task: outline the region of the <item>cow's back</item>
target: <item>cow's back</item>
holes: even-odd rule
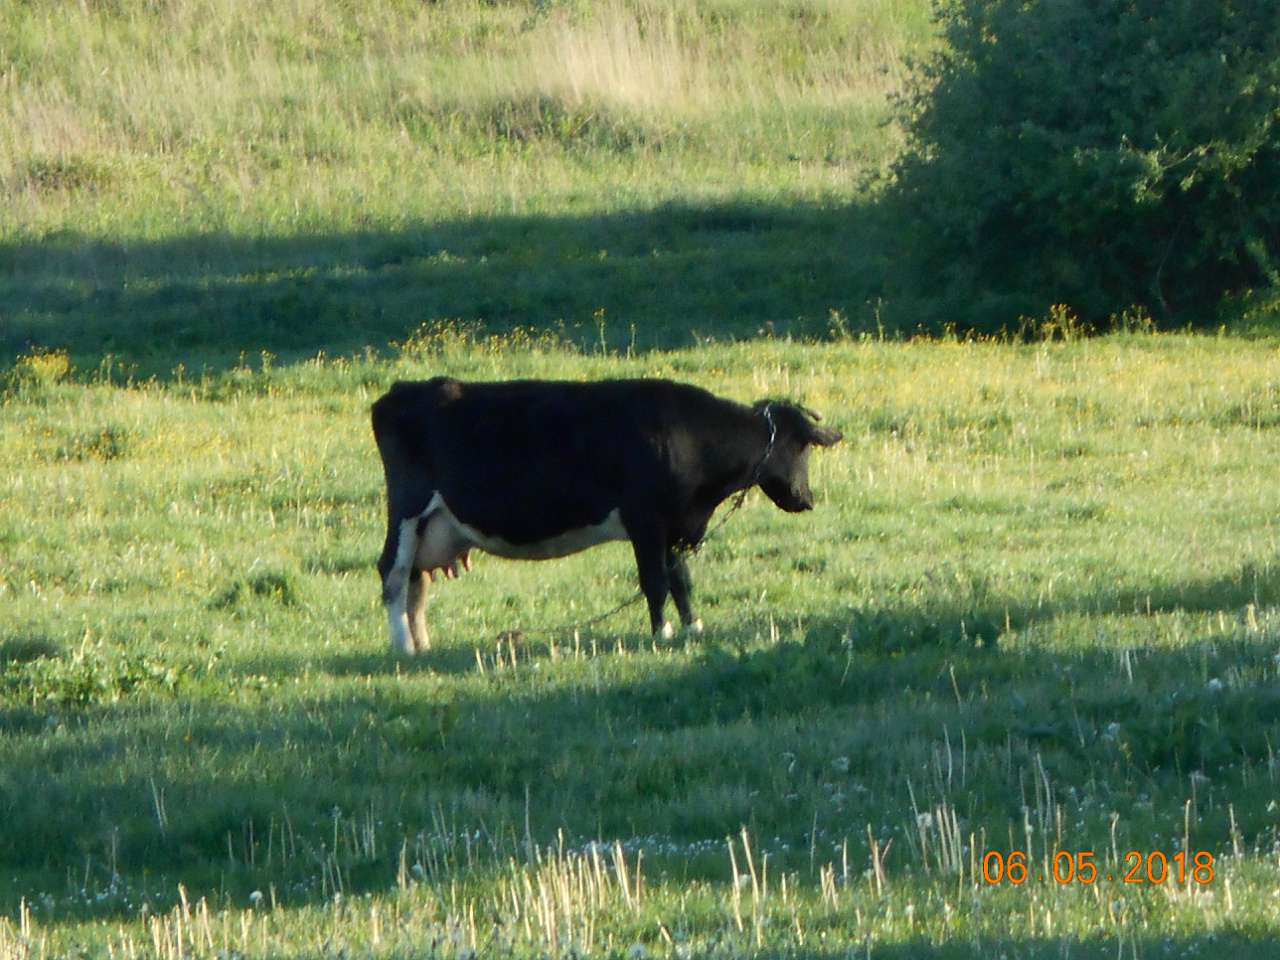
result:
[[[702,390],[659,380],[606,381],[591,383],[531,380],[470,384],[438,377],[431,381],[397,383],[374,407],[375,432],[385,459],[389,450],[417,474],[425,476],[458,518],[482,531],[516,543],[538,542],[567,530],[597,524],[634,497],[667,498],[672,483],[669,448],[674,429],[690,401],[716,400]]]
[[[459,518],[488,533],[497,534],[514,543],[540,541],[567,530],[598,524],[621,505],[635,485],[661,483],[661,460],[654,434],[654,411],[637,394],[610,383],[590,384],[537,381],[518,381],[498,384],[468,384],[460,399],[442,412],[433,444],[441,493]]]

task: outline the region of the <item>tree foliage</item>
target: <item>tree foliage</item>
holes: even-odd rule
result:
[[[904,205],[909,282],[932,287],[947,314],[935,318],[991,329],[1063,303],[1095,322],[1138,304],[1162,321],[1184,322],[1229,291],[1275,280],[1280,259],[1280,19],[1273,0],[938,0],[936,10],[945,42],[925,65],[902,103],[909,146],[894,168],[889,197]]]

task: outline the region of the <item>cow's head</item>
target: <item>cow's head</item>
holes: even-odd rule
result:
[[[764,400],[756,403],[752,409],[765,420],[771,431],[772,443],[760,467],[759,485],[766,495],[780,508],[789,512],[799,512],[813,509],[814,501],[808,478],[808,457],[811,446],[831,446],[843,438],[839,431],[818,426],[818,415],[798,405],[786,401]]]

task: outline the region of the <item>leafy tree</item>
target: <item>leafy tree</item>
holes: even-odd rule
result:
[[[944,312],[934,318],[991,330],[1064,303],[1093,323],[1138,304],[1162,321],[1184,320],[1231,291],[1276,279],[1280,258],[1280,16],[1274,0],[938,0],[936,10],[944,40],[901,103],[909,139],[887,195],[905,218],[904,282],[929,288]]]

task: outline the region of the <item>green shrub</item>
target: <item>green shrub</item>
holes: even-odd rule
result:
[[[1052,304],[1066,304],[1093,325],[1134,305],[1146,308],[1160,323],[1185,322],[1229,292],[1275,280],[1280,254],[1280,19],[1271,0],[939,0],[936,11],[945,40],[900,103],[908,133],[908,147],[895,166],[888,196],[904,218],[903,285],[937,299],[938,313],[927,320],[990,329],[1015,325],[1020,315],[1043,315]]]

